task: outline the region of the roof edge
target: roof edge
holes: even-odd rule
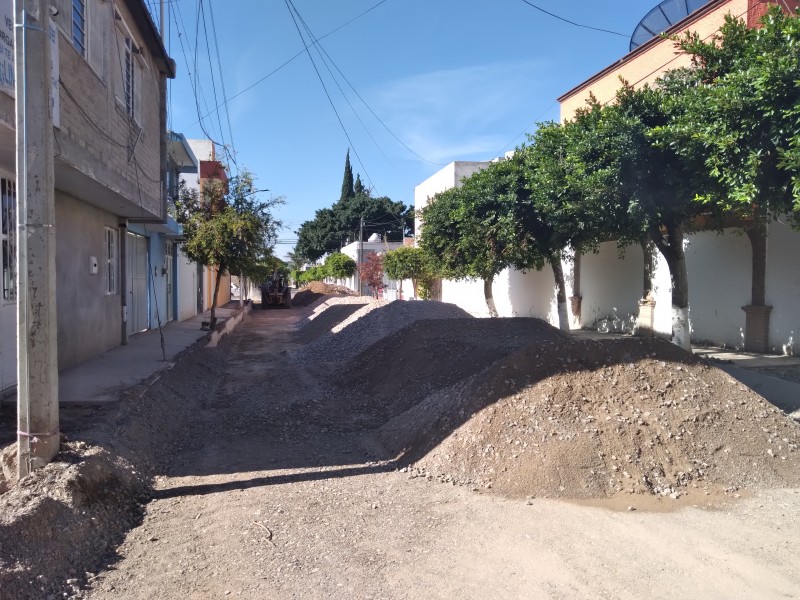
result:
[[[663,36],[668,36],[686,29],[688,27],[722,5],[731,1],[729,0],[712,0],[671,27],[626,54],[616,62],[611,64],[557,98],[558,103],[562,103],[576,93],[602,78],[612,71],[623,65],[639,55],[647,51],[652,47],[664,41]]]

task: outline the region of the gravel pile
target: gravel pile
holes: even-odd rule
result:
[[[316,303],[310,314],[298,323],[298,341],[306,344],[331,331],[335,327],[347,319],[357,311],[374,301],[371,297],[357,296],[347,296],[345,297],[329,297],[320,303]]]
[[[360,309],[331,329],[330,333],[325,334],[292,354],[290,358],[294,362],[306,363],[347,361],[353,358],[383,338],[421,319],[435,319],[472,318],[467,312],[454,305],[440,302],[418,301],[398,301],[389,302],[383,301],[374,301]]]
[[[540,342],[507,356],[450,387],[434,393],[376,430],[376,439],[391,458],[401,453],[412,474],[483,488],[514,497],[606,498],[621,494],[678,497],[733,493],[743,488],[800,486],[800,425],[721,370],[659,339],[577,340],[567,338]],[[377,372],[385,369],[384,363],[373,366]]]

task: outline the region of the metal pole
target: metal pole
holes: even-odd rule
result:
[[[17,190],[17,265],[18,451],[18,476],[25,477],[32,470],[46,464],[58,453],[60,440],[58,394],[55,249],[56,237],[55,228],[53,150],[53,124],[51,104],[51,53],[49,0],[14,0],[15,26],[16,160]]]

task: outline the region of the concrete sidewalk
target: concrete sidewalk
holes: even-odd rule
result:
[[[708,347],[694,347],[693,351],[696,355],[704,357],[736,379],[760,395],[779,408],[800,418],[800,383],[780,378],[757,370],[765,368],[785,368],[790,367],[800,369],[800,357],[792,356],[757,354],[737,350]]]
[[[128,345],[117,347],[63,371],[59,375],[59,405],[98,404],[116,400],[119,392],[124,389],[140,383],[160,371],[171,367],[176,356],[203,338],[211,339],[214,334],[201,328],[202,322],[210,319],[210,310],[182,322],[173,321],[162,327],[164,348],[162,352],[160,331],[152,330],[130,336]],[[235,303],[230,303],[225,307],[216,309],[218,324],[228,329],[244,312]]]

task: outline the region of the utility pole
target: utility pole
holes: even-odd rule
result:
[[[358,259],[357,271],[358,275],[358,291],[359,295],[363,295],[361,271],[363,259],[363,236],[364,220],[363,215],[360,220],[359,240]]]
[[[58,453],[60,440],[58,394],[55,249],[54,166],[51,90],[50,0],[14,0],[15,21],[16,164],[17,186],[17,259],[18,457],[18,476],[25,477],[32,470],[46,464]]]

